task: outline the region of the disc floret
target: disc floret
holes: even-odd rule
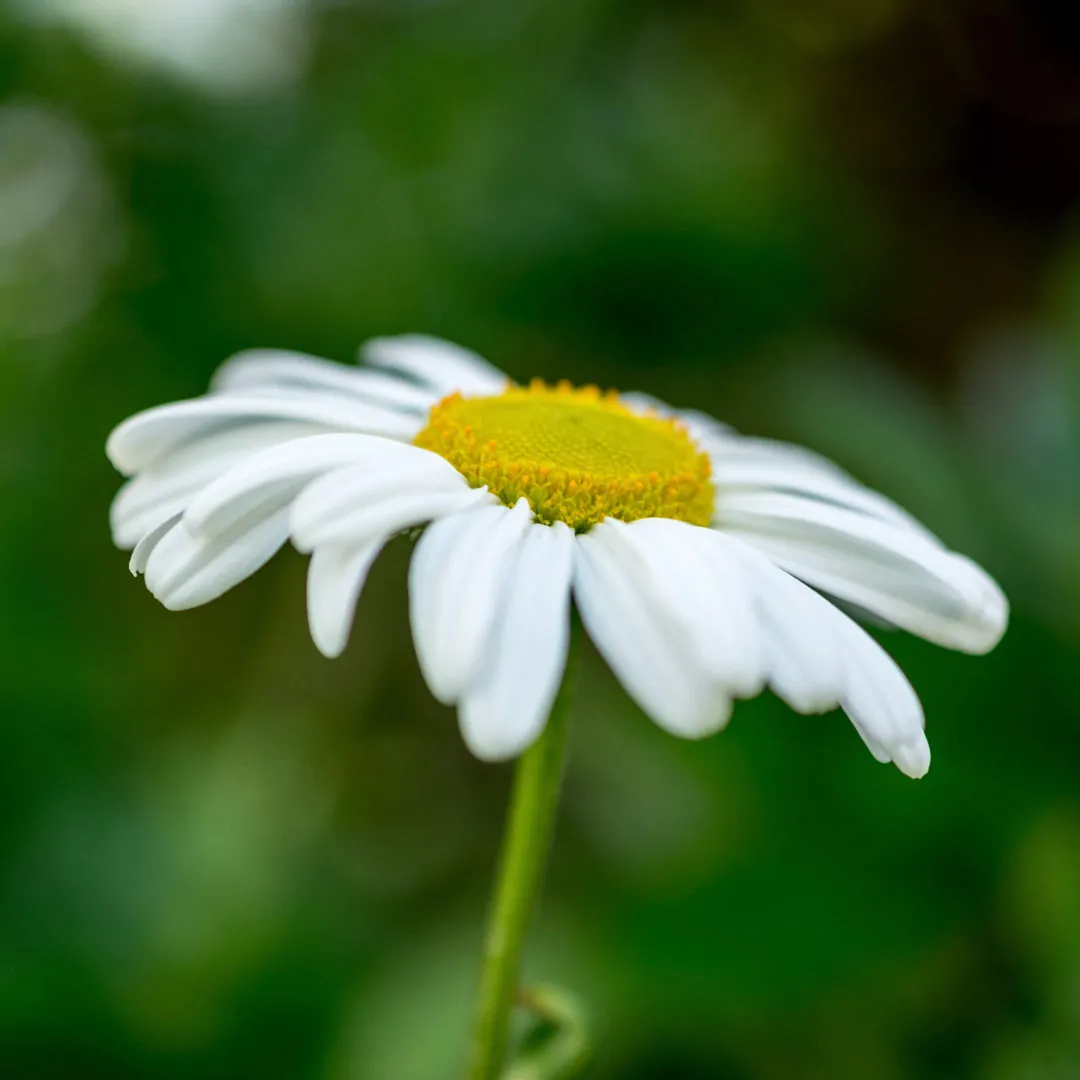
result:
[[[538,521],[550,524],[560,520],[580,533],[610,517],[627,522],[650,517],[663,517],[706,526],[711,520],[714,494],[709,457],[697,448],[683,425],[673,419],[631,411],[613,391],[603,392],[595,386],[574,387],[566,381],[551,385],[535,379],[526,387],[513,386],[496,396],[466,398],[455,392],[432,407],[428,424],[414,440],[417,445],[443,456],[475,487],[485,486],[509,507],[525,496]]]

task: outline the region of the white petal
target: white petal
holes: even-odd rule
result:
[[[312,356],[282,350],[254,349],[236,354],[219,367],[212,380],[212,393],[242,393],[272,390],[340,393],[382,406],[426,414],[438,399],[436,394],[389,373],[359,369]]]
[[[146,585],[169,610],[180,610],[201,605],[215,599],[259,569],[283,546],[289,535],[289,516],[286,508],[266,517],[260,516],[242,523],[226,534],[209,538],[192,536],[181,521],[163,536],[150,553],[145,570]]]
[[[465,742],[476,756],[485,760],[505,759],[523,751],[537,738],[547,720],[559,689],[566,663],[570,628],[570,588],[573,561],[574,533],[560,521],[552,526],[530,523],[516,547],[510,571],[506,577],[499,612],[481,674],[463,696],[458,713]]]
[[[297,541],[298,550],[310,550],[319,543],[359,543],[381,534],[392,535],[442,517],[467,511],[497,501],[484,489],[466,489],[461,491],[440,493],[420,492],[388,493],[371,501],[362,512],[327,525],[319,531],[309,533],[308,537],[318,537],[309,544]]]
[[[856,483],[848,473],[833,461],[806,447],[773,439],[743,435],[730,429],[714,429],[713,434],[717,436],[714,445],[717,458],[727,462],[746,464],[757,463],[774,465],[780,467],[786,466],[794,470],[811,471]]]
[[[716,533],[715,537],[743,566],[754,587],[768,655],[769,683],[778,694],[799,712],[822,712],[841,704],[869,749],[881,761],[894,761],[908,776],[922,776],[929,766],[929,748],[923,732],[923,713],[918,698],[899,668],[874,639],[828,601],[739,540]]]
[[[326,545],[315,550],[309,563],[307,585],[307,601],[310,632],[315,645],[325,657],[334,658],[341,655],[347,645],[357,602],[371,566],[384,544],[385,536],[357,545]]]
[[[114,542],[121,548],[132,548],[143,535],[157,527],[160,523],[185,510],[195,493],[235,465],[259,451],[303,437],[327,431],[317,425],[280,421],[250,423],[198,437],[178,447],[124,484],[111,505],[110,517]]]
[[[892,623],[942,645],[975,653],[988,651],[1001,639],[1007,620],[1007,603],[997,584],[969,559],[940,547],[920,533],[849,510],[787,495],[757,493],[728,496],[716,526],[746,541],[789,572],[820,589],[861,606]]]
[[[139,484],[142,478],[138,477],[123,486],[114,500],[110,515],[113,543],[121,550],[133,549],[147,533],[154,531],[163,523],[180,516],[200,485],[195,482],[174,492]]]
[[[181,515],[175,514],[144,535],[135,546],[129,561],[129,569],[134,577],[144,573],[151,554],[163,537],[179,522]]]
[[[428,526],[417,545],[410,564],[409,577],[410,620],[419,663],[432,694],[444,704],[455,704],[479,667],[504,590],[503,585],[518,541],[533,518],[526,499],[520,499],[512,511],[504,506],[488,506],[444,518]]]
[[[643,415],[656,415],[666,417],[672,417],[678,411],[662,400],[648,393],[639,391],[625,391],[619,393],[619,401],[633,411]]]
[[[375,367],[399,370],[434,389],[441,398],[455,390],[467,396],[482,396],[500,394],[509,384],[509,379],[476,353],[441,339],[417,334],[371,339],[361,347],[361,361]]]
[[[497,501],[484,489],[470,489],[464,477],[442,457],[420,448],[388,442],[378,453],[358,464],[329,473],[307,487],[295,502],[293,513],[294,539],[299,549],[309,551],[320,544],[358,542],[392,530],[401,529],[468,508]]]
[[[731,427],[698,410],[676,408],[649,394],[635,391],[619,393],[619,400],[629,408],[644,415],[654,414],[659,416],[678,420],[683,424],[693,439],[707,449],[706,443],[713,439],[726,438],[735,434]]]
[[[278,392],[212,395],[165,405],[135,415],[122,423],[109,436],[106,449],[110,460],[121,473],[130,474],[150,465],[171,449],[197,436],[254,421],[283,420],[307,422],[346,432],[363,432],[410,440],[423,425],[423,419],[386,408],[325,393]]]
[[[845,685],[845,668],[840,646],[832,626],[832,606],[816,592],[776,566],[755,550],[737,539],[717,532],[710,532],[714,543],[739,565],[752,596],[764,654],[764,666],[771,688],[793,708],[802,713],[824,712],[836,707],[842,699]]]
[[[921,704],[913,688],[891,657],[860,627],[834,608],[834,627],[845,651],[846,687],[842,705],[870,749],[881,760],[891,760],[908,776],[919,779],[928,771],[930,764],[930,749],[924,733],[924,717]]]
[[[849,508],[914,531],[938,546],[941,542],[910,514],[888,498],[862,485],[832,462],[804,448],[763,439],[734,436],[710,447],[714,481],[717,486],[717,512],[722,515],[730,496],[746,492],[768,492],[785,493]]]
[[[365,460],[377,462],[383,458],[387,449],[400,449],[399,444],[378,436],[358,434],[325,434],[294,440],[250,456],[200,491],[192,500],[184,516],[185,526],[193,533],[215,534],[226,531],[251,513],[262,508],[265,512],[285,506],[311,481],[324,474]]]
[[[715,539],[715,532],[697,526],[668,519],[646,519],[627,524],[610,519],[604,528],[619,532],[641,560],[640,585],[652,591],[652,606],[669,610],[672,619],[684,627],[686,646],[695,653],[703,667],[728,697],[755,697],[764,685],[762,648],[756,615],[742,568]]]
[[[642,583],[642,562],[621,532],[606,522],[577,537],[575,561],[574,593],[583,622],[592,640],[628,693],[649,716],[675,735],[697,739],[721,728],[730,716],[731,699],[717,690],[716,684],[687,641],[686,631],[667,605],[659,602],[655,589]]]

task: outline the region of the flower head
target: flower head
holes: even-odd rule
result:
[[[644,396],[538,383],[518,387],[477,355],[433,338],[407,336],[369,341],[357,369],[290,353],[253,350],[226,361],[207,396],[142,412],[121,424],[108,439],[108,457],[129,479],[112,505],[113,535],[157,599],[173,610],[210,602],[259,568],[288,541],[309,554],[308,615],[314,644],[331,658],[344,651],[367,572],[386,541],[400,532],[426,524],[409,567],[410,620],[422,672],[437,699],[457,706],[463,735],[473,752],[486,760],[514,756],[536,739],[550,711],[566,662],[572,600],[594,642],[630,695],[657,723],[676,735],[697,739],[723,728],[735,702],[769,687],[800,713],[843,707],[874,756],[921,777],[931,761],[919,699],[892,659],[829,596],[944,646],[981,654],[998,643],[1007,622],[1007,600],[985,571],[945,546],[899,507],[811,452],[781,443],[744,437],[700,413],[673,410]]]

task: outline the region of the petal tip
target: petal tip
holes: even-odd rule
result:
[[[347,643],[326,640],[319,637],[312,633],[312,640],[318,652],[327,660],[336,660],[344,653]]]
[[[105,455],[114,468],[123,475],[130,476],[135,470],[135,463],[129,460],[124,443],[124,437],[127,426],[126,420],[111,431],[105,442]]]
[[[965,635],[956,644],[961,650],[976,655],[986,655],[999,644],[1007,629],[1010,615],[1010,605],[1004,592],[995,580],[980,566],[968,557],[958,554],[954,557],[969,581],[965,589],[967,614]]]
[[[930,769],[931,757],[930,747],[924,735],[916,740],[893,749],[892,758],[897,767],[907,776],[913,779],[922,779]]]
[[[521,739],[521,733],[511,725],[497,725],[477,720],[472,714],[467,698],[458,707],[459,727],[464,741],[470,753],[479,760],[488,763],[504,762],[518,757],[532,745],[540,735],[541,730],[529,732],[527,738]]]

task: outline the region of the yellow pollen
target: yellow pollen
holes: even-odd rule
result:
[[[617,395],[591,386],[575,388],[565,381],[552,386],[535,379],[526,387],[512,387],[496,397],[464,398],[456,392],[433,406],[427,426],[414,439],[416,445],[445,457],[474,487],[485,486],[509,507],[524,495],[538,520],[550,524],[560,520],[579,532],[610,517],[625,521],[661,516],[705,526],[711,520],[714,494],[709,457],[697,448],[681,423],[654,415],[639,415],[622,404]]]

